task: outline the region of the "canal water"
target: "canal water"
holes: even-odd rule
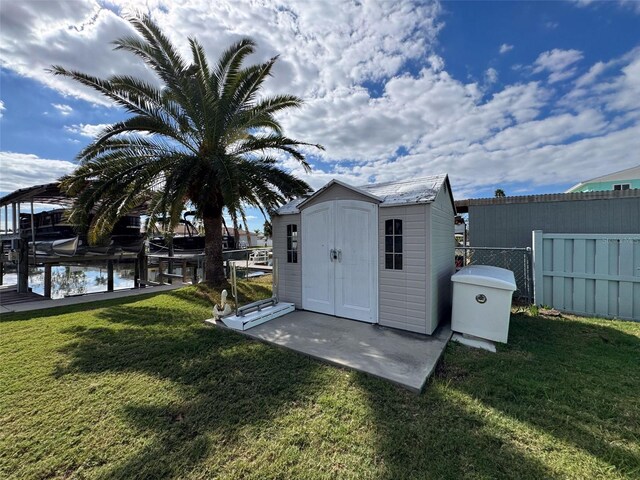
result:
[[[107,292],[107,266],[52,266],[52,279],[51,298],[55,299],[70,296],[103,292]],[[130,289],[135,287],[134,276],[134,265],[130,263],[116,264],[114,266],[114,290]],[[30,268],[29,285],[33,293],[44,295],[44,267]],[[261,276],[271,272],[245,270],[241,265],[237,272],[237,277],[241,278]],[[17,273],[4,273],[3,285],[17,285]],[[155,282],[160,282],[159,271],[157,267],[150,267],[148,271],[148,280]],[[182,275],[182,269],[177,266],[174,270],[175,275]],[[192,281],[190,269],[187,280]]]
[[[52,271],[52,282],[51,297],[55,299],[70,296],[107,291],[107,267],[89,266],[53,266]],[[134,287],[134,268],[132,264],[114,265],[114,290],[129,289]],[[30,269],[29,286],[33,292],[40,295],[44,295],[44,267]],[[17,284],[17,273],[5,273],[3,281],[5,285]]]

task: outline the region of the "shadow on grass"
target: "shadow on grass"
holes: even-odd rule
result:
[[[160,312],[155,307],[116,305],[99,312],[98,316],[112,324],[107,327],[66,329],[75,338],[60,350],[68,360],[68,364],[59,366],[55,373],[57,377],[78,373],[141,373],[170,382],[180,391],[181,401],[169,400],[164,404],[130,403],[123,407],[122,415],[137,430],[140,437],[149,439],[145,446],[104,474],[104,478],[178,478],[197,466],[206,457],[217,454],[215,440],[225,442],[219,456],[230,455],[234,442],[247,441],[238,437],[245,426],[270,420],[290,404],[324,386],[316,372],[320,365],[304,357],[248,340],[235,333],[203,326],[193,318],[195,314],[179,299],[186,298],[183,292],[171,292],[175,304],[171,311]],[[137,403],[145,394],[136,394]],[[216,458],[216,462],[224,463],[224,458]]]
[[[368,400],[375,416],[374,424],[378,441],[378,453],[384,460],[385,469],[378,478],[385,479],[420,479],[505,478],[536,479],[553,477],[551,470],[546,465],[506,442],[494,433],[481,413],[468,410],[462,404],[455,402],[450,393],[435,387],[432,382],[418,399],[410,393],[388,392],[373,384],[370,379],[361,378],[360,383],[368,392]]]
[[[68,305],[57,306],[45,309],[3,314],[0,318],[0,323],[30,320],[34,318],[45,318],[77,313],[88,310],[92,310],[119,305],[126,305],[150,298],[157,295],[172,294],[174,291],[165,292],[142,289],[139,295],[135,295],[131,296],[106,300],[101,300],[97,299],[91,302]]]
[[[380,468],[378,478],[543,478],[585,476],[570,470],[571,452],[578,451],[591,455],[620,475],[637,476],[640,460],[635,450],[624,445],[636,445],[640,436],[640,338],[602,323],[515,316],[512,321],[510,343],[493,354],[450,344],[436,377],[420,397],[365,374],[355,374],[355,399],[364,396],[372,414],[361,427],[374,430],[376,463]],[[153,305],[114,303],[95,314],[108,323],[106,327],[76,327],[65,330],[74,337],[62,350],[69,362],[56,370],[56,376],[78,373],[140,373],[171,382],[179,391],[181,398],[145,404],[143,394],[135,394],[135,400],[121,407],[123,417],[147,443],[104,474],[107,478],[175,478],[186,475],[205,461],[212,472],[221,472],[232,456],[247,449],[244,427],[272,422],[303,398],[312,398],[331,388],[322,372],[323,365],[293,353],[247,340],[235,333],[200,326],[204,312],[209,312],[210,300],[193,301],[193,292],[181,290],[168,293]],[[560,453],[563,465],[553,464],[548,436],[569,447]]]
[[[226,283],[220,287],[215,288],[204,284],[199,284],[195,286],[184,289],[178,290],[174,293],[182,298],[193,300],[194,296],[207,302],[211,305],[220,302],[220,292],[225,288],[228,293],[227,301],[233,306],[234,300],[231,296],[232,289],[230,283]],[[238,300],[240,305],[257,300],[269,298],[272,294],[272,288],[269,282],[263,280],[259,282],[255,281],[239,281],[237,285]]]
[[[611,466],[618,475],[639,475],[638,439],[640,434],[640,338],[606,326],[574,320],[554,320],[521,316],[512,317],[510,345],[500,347],[497,354],[474,350],[455,344],[449,346],[436,377],[418,399],[392,392],[391,385],[381,389],[379,383],[362,376],[359,383],[367,392],[378,432],[378,450],[388,468],[386,478],[416,478],[424,476],[438,478],[498,478],[553,478],[571,476],[572,471],[559,474],[557,467],[544,450],[544,434],[595,457],[604,465]],[[531,435],[539,437],[539,445],[533,445],[527,440]],[[573,462],[565,455],[563,469]]]
[[[596,324],[577,320],[533,318],[522,315],[517,317],[511,345],[501,351],[498,358],[504,364],[508,362],[509,369],[496,369],[493,388],[482,387],[476,378],[470,378],[462,389],[475,395],[485,403],[581,449],[615,467],[622,473],[640,473],[640,458],[638,445],[640,430],[640,337],[606,326],[606,321]],[[636,445],[635,453],[620,445]],[[484,368],[484,361],[480,361],[480,368]]]
[[[227,284],[220,288],[215,288],[201,283],[194,286],[186,285],[180,289],[162,292],[151,289],[141,289],[139,295],[125,297],[106,300],[97,299],[91,302],[72,305],[65,305],[39,310],[3,314],[0,318],[0,323],[30,320],[35,317],[44,318],[77,313],[88,310],[128,305],[158,295],[167,295],[192,302],[198,302],[202,305],[210,308],[221,300],[218,292],[225,288],[231,293],[231,286]],[[239,302],[243,304],[258,299],[270,298],[272,292],[269,278],[258,281],[238,281],[238,290]],[[233,300],[229,295],[229,302],[233,305]]]

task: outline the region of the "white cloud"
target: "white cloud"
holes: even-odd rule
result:
[[[558,28],[559,24],[558,22],[552,21],[548,21],[544,23],[544,25],[547,29],[552,30]]]
[[[212,57],[216,58],[229,43],[249,34],[258,42],[259,48],[255,60],[262,60],[280,53],[280,61],[273,72],[281,81],[278,89],[298,94],[314,91],[322,92],[370,79],[377,80],[394,76],[408,59],[423,59],[431,53],[431,46],[441,26],[437,20],[440,9],[438,4],[413,4],[407,1],[381,4],[371,1],[343,4],[338,8],[331,0],[288,5],[277,0],[270,0],[248,7],[235,2],[192,0],[187,6],[179,2],[146,3],[159,23],[185,54],[189,53],[186,36],[195,34]],[[53,63],[103,77],[119,71],[155,81],[149,70],[133,55],[112,51],[111,41],[132,33],[132,28],[118,15],[94,1],[70,2],[63,0],[45,2],[11,2],[4,6],[0,31],[0,55],[5,67],[42,82],[62,92],[103,104],[107,103],[95,93],[66,79],[41,73]],[[109,3],[126,12],[139,10],[139,2],[114,0]]]
[[[70,115],[73,111],[73,108],[68,105],[64,104],[57,104],[53,103],[51,104],[61,115],[66,116]]]
[[[637,14],[640,14],[640,2],[637,0],[619,0],[620,5],[624,7],[626,7],[632,10]]]
[[[635,14],[640,14],[640,1],[636,0],[617,0],[617,2],[596,2],[596,0],[573,0],[574,4],[579,7],[585,7],[589,6],[593,4],[599,5],[606,4],[611,4],[615,3],[620,7],[632,10]]]
[[[590,68],[588,72],[579,77],[575,82],[576,87],[580,87],[585,86],[590,84],[607,68],[607,64],[603,62],[597,62]]]
[[[632,111],[637,114],[640,113],[640,51],[639,54],[633,61],[621,68],[621,75],[602,83],[595,89],[603,96],[602,100],[608,110],[627,111]]]
[[[514,48],[514,46],[509,44],[504,43],[500,46],[499,50],[499,54],[504,54],[510,51]]]
[[[428,60],[432,68],[435,72],[438,72],[444,69],[445,65],[444,59],[443,58],[439,56],[434,54],[434,55],[429,56]]]
[[[590,89],[594,101],[593,108],[582,108],[572,103],[569,108],[578,110],[574,113],[555,107],[553,94],[538,82],[507,86],[485,102],[469,88],[442,72],[437,74],[425,69],[419,77],[403,77],[390,80],[387,84],[384,97],[375,100],[376,119],[372,121],[366,111],[372,107],[365,94],[357,102],[358,93],[344,96],[351,101],[339,108],[340,102],[332,99],[333,110],[320,110],[321,103],[311,105],[306,113],[294,119],[293,123],[302,125],[309,121],[307,133],[316,132],[313,138],[327,138],[327,166],[307,176],[291,159],[282,164],[318,188],[335,176],[357,185],[368,182],[371,178],[381,181],[412,177],[437,172],[447,172],[451,174],[456,197],[473,196],[476,189],[483,186],[515,182],[539,185],[570,183],[580,178],[578,172],[601,165],[605,157],[608,170],[624,169],[629,161],[629,153],[640,147],[640,117],[620,130],[618,122],[609,120],[602,111],[626,104],[630,113],[640,113],[636,84],[640,84],[635,58],[627,55],[618,75],[607,84],[607,95],[603,96]],[[395,159],[392,154],[400,144],[409,150],[409,155]],[[345,164],[335,159],[355,158],[360,160],[354,164]],[[541,118],[544,108],[554,108],[558,112]],[[341,124],[343,129],[337,136],[331,126]],[[325,119],[314,124],[316,117]],[[436,99],[442,99],[442,108]]]
[[[574,87],[559,103],[562,107],[579,105],[583,108],[599,108],[610,113],[617,114],[610,123],[615,127],[636,120],[640,117],[640,47],[636,47],[620,57],[612,59],[606,62],[597,62],[591,66],[588,72],[579,77],[574,83]]]
[[[606,122],[601,113],[593,110],[587,110],[575,115],[567,113],[549,117],[542,120],[531,121],[518,124],[503,130],[484,143],[484,147],[489,150],[505,150],[517,148],[526,148],[531,150],[546,145],[557,145],[576,135],[585,136],[591,136],[603,132],[606,126]]]
[[[66,131],[70,132],[70,133],[86,137],[93,138],[97,137],[106,127],[110,126],[110,124],[75,124],[71,125],[68,125],[64,127]]]
[[[496,69],[492,68],[488,68],[485,72],[485,82],[490,85],[495,83],[498,79],[498,73]]]
[[[72,172],[76,166],[73,162],[61,160],[44,159],[32,154],[27,154],[5,151],[0,151],[0,164],[2,167],[2,174],[0,177],[0,192],[10,192],[20,188],[53,182],[62,176]]]
[[[2,111],[3,113],[6,109],[6,108],[3,101],[1,99],[0,101],[0,117],[1,119],[3,115]]]
[[[638,151],[640,135],[639,53],[595,64],[587,71],[578,69],[582,51],[557,49],[542,53],[532,67],[521,67],[520,73],[548,73],[548,80],[506,84],[487,97],[482,84],[457,80],[447,72],[446,62],[434,47],[441,26],[439,5],[361,1],[336,5],[332,1],[295,3],[267,0],[249,5],[236,2],[193,0],[186,6],[180,2],[144,3],[184,55],[188,54],[186,36],[197,36],[212,60],[232,41],[250,33],[260,47],[250,61],[255,62],[280,53],[272,78],[266,84],[267,92],[290,92],[305,98],[306,106],[281,118],[289,135],[326,146],[314,173],[307,175],[294,160],[283,158],[282,164],[317,188],[336,176],[352,184],[399,179],[449,171],[457,197],[471,195],[478,188],[515,181],[542,185],[574,182],[581,178],[579,172],[606,162],[611,171],[627,166],[630,152]],[[55,63],[99,76],[125,72],[155,82],[150,72],[133,56],[111,50],[111,41],[131,32],[129,25],[113,12],[91,1],[27,2],[8,2],[0,19],[0,57],[6,68],[44,83],[63,93],[98,103],[106,103],[94,93],[58,77],[42,74],[43,69]],[[66,132],[92,138],[106,125],[79,123],[65,126]],[[559,102],[552,84],[576,76],[572,92]],[[41,183],[44,168],[35,169],[21,179],[26,184]],[[109,0],[109,6],[134,10],[138,3],[121,0]],[[378,83],[382,94],[373,97],[363,85],[366,81]],[[12,171],[19,172],[22,158],[6,157],[3,164],[15,164]],[[485,81],[497,82],[498,71],[488,68]],[[409,62],[424,68],[410,75],[404,66]],[[500,53],[508,53],[514,45],[501,44]],[[398,156],[399,147],[408,154]]]
[[[539,73],[545,71],[550,72],[548,80],[551,84],[563,80],[576,74],[576,68],[572,68],[574,64],[583,58],[582,52],[574,49],[568,50],[554,49],[540,54],[534,63],[533,73]]]
[[[98,76],[107,76],[117,71],[125,71],[149,80],[154,78],[134,56],[114,51],[111,42],[117,38],[132,33],[132,29],[125,21],[110,10],[102,7],[95,1],[80,1],[52,0],[47,2],[37,1],[3,2],[0,20],[0,57],[4,67],[26,77],[32,78],[63,93],[105,105],[110,104],[91,90],[62,77],[57,77],[44,71],[57,64]]]

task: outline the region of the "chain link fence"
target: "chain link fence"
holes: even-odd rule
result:
[[[533,287],[532,256],[530,248],[469,247],[458,247],[455,251],[456,270],[468,265],[489,265],[504,268],[513,271],[518,289],[514,293],[514,297],[521,301],[529,304],[533,303]]]

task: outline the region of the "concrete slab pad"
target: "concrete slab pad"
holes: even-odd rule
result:
[[[422,335],[312,312],[298,310],[286,315],[240,333],[252,338],[299,352],[328,363],[357,370],[390,381],[417,393],[421,392],[427,379],[433,372],[451,336],[450,325],[441,325],[432,336]]]

